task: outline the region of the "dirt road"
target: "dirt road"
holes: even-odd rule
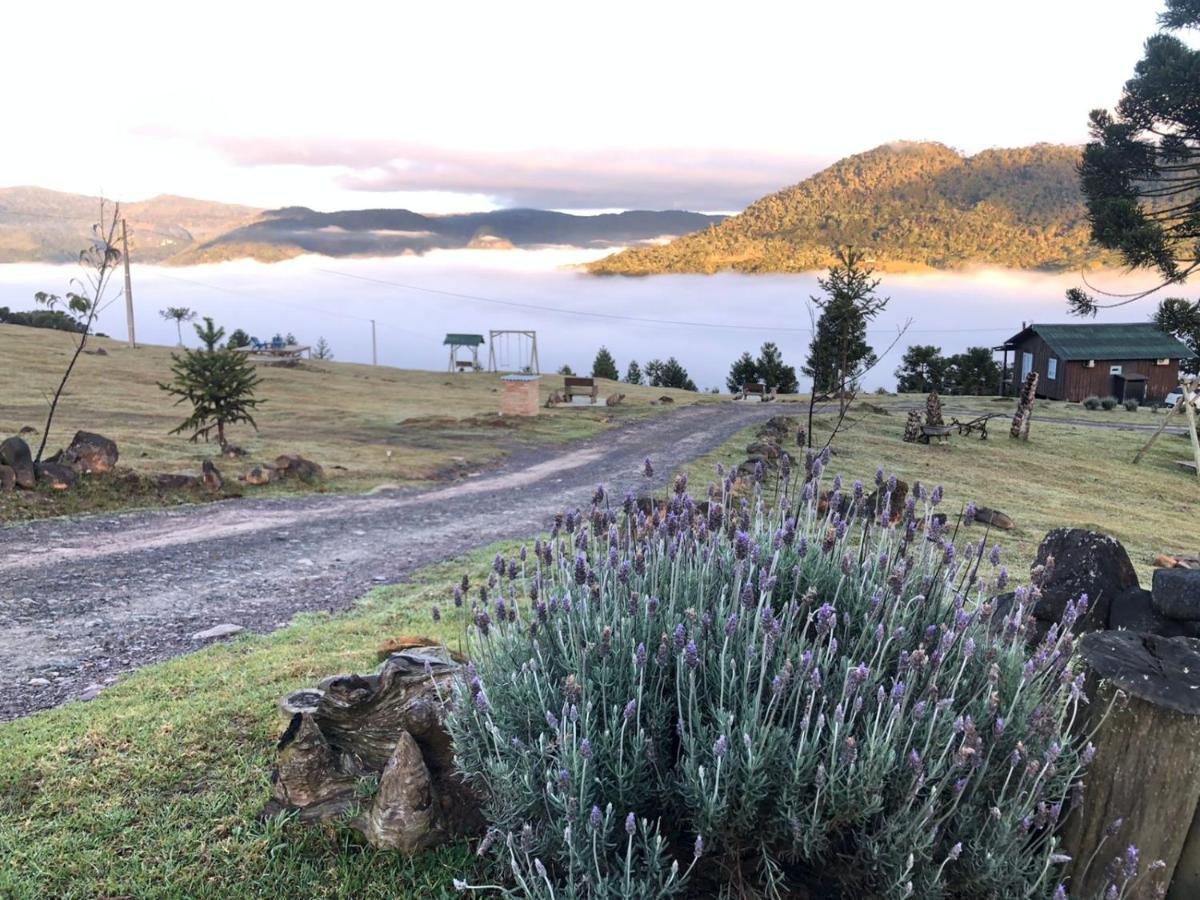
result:
[[[200,647],[192,635],[217,624],[232,623],[263,633],[285,624],[295,612],[344,609],[374,585],[400,581],[423,566],[500,539],[524,537],[545,528],[555,512],[569,505],[586,506],[597,483],[604,483],[620,497],[628,489],[660,488],[677,467],[710,451],[743,427],[798,407],[731,403],[690,407],[625,426],[593,440],[563,448],[521,451],[492,471],[432,490],[389,491],[371,496],[314,495],[270,500],[243,500],[166,510],[30,523],[0,530],[0,677],[7,688],[0,694],[0,722],[93,693],[126,671]],[[655,461],[656,477],[648,480],[640,472],[647,454]]]

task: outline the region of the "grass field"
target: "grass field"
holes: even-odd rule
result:
[[[1001,544],[1010,573],[1024,579],[1042,538],[1049,530],[1062,526],[1092,528],[1112,534],[1126,546],[1144,584],[1149,584],[1153,554],[1163,551],[1200,552],[1194,526],[1200,503],[1200,481],[1174,464],[1191,456],[1190,442],[1177,436],[1162,436],[1137,467],[1130,461],[1149,436],[1144,432],[1088,428],[1052,421],[1066,416],[1059,404],[1047,404],[1035,415],[1028,443],[1009,438],[1006,420],[998,420],[989,440],[954,436],[947,448],[902,442],[904,415],[898,411],[885,416],[864,411],[860,403],[852,416],[859,423],[839,435],[830,469],[850,480],[860,477],[871,490],[878,465],[909,483],[941,484],[945,488],[947,509],[955,517],[968,502],[1002,511],[1014,518],[1017,527],[1008,533],[992,529],[987,540]],[[696,490],[712,481],[716,464],[742,462],[754,431],[749,429],[686,469]],[[823,444],[833,423],[829,416],[816,418],[814,432],[818,448]],[[985,531],[979,525],[967,530],[964,538],[978,541]],[[789,415],[802,415],[799,406],[781,407]],[[1162,421],[1140,410],[1142,422]]]
[[[76,703],[0,726],[0,896],[10,900],[57,898],[392,898],[419,899],[455,896],[450,880],[470,872],[474,859],[462,844],[410,861],[360,845],[349,830],[303,826],[289,819],[258,820],[269,793],[275,742],[286,723],[275,704],[283,694],[335,672],[369,670],[376,665],[374,650],[389,635],[420,633],[455,644],[463,626],[449,611],[437,625],[428,614],[433,601],[445,603],[449,587],[465,572],[482,582],[492,554],[507,547],[497,546],[422,572],[411,584],[378,589],[345,615],[301,615],[291,626],[267,636],[251,636],[139,670],[88,703]]]
[[[628,399],[619,407],[543,409],[537,418],[502,418],[498,414],[500,376],[481,373],[456,375],[336,362],[307,361],[294,368],[262,367],[259,394],[266,401],[256,416],[259,431],[243,425],[231,429],[229,440],[250,453],[241,460],[217,460],[218,467],[236,490],[235,476],[282,453],[298,453],[323,465],[327,476],[326,490],[355,491],[388,482],[424,481],[476,468],[522,445],[555,443],[591,436],[619,422],[667,409],[650,401],[667,394],[678,404],[709,401],[712,395],[600,381],[600,394],[625,393]],[[156,383],[170,379],[170,348],[150,345],[131,351],[121,342],[100,338],[93,343],[107,354],[81,356],[55,419],[46,454],[68,444],[77,429],[99,432],[119,443],[122,465],[147,474],[170,472],[198,473],[202,460],[218,456],[215,444],[191,444],[185,436],[168,434],[185,416]],[[73,348],[71,335],[61,332],[0,324],[0,439],[28,426],[42,429],[49,401]],[[169,495],[145,488],[131,489],[111,482],[85,485],[72,491],[0,494],[0,522],[40,516],[205,499],[199,492]],[[547,375],[540,385],[543,400],[563,384],[560,377]],[[279,487],[248,489],[260,493],[279,492]]]

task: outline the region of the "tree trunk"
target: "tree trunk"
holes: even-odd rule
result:
[[[1162,860],[1166,868],[1138,880],[1133,890],[1121,895],[1132,900],[1150,900],[1157,886],[1171,883],[1200,800],[1200,652],[1200,639],[1167,638],[1124,631],[1104,631],[1087,634],[1081,639],[1080,652],[1088,667],[1091,721],[1083,723],[1083,733],[1095,729],[1096,756],[1088,770],[1082,804],[1072,812],[1063,835],[1066,851],[1075,860],[1070,895],[1085,898],[1100,897],[1109,883],[1108,864],[1131,844],[1138,847],[1143,872],[1155,860]],[[1196,882],[1190,881],[1184,893],[1177,893],[1192,876],[1181,872],[1180,884],[1172,887],[1172,896],[1197,897]]]
[[[274,798],[266,811],[297,810],[304,821],[343,821],[360,831],[373,846],[415,853],[455,837],[477,833],[484,826],[477,797],[456,773],[451,742],[443,722],[459,666],[443,646],[402,650],[389,656],[374,675],[336,675],[321,682],[318,688],[293,692],[281,701],[281,708],[293,716],[279,743],[279,759],[272,777]]]

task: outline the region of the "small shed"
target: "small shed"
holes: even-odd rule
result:
[[[443,345],[449,347],[449,364],[448,371],[452,372],[465,370],[480,371],[482,367],[479,361],[479,346],[485,342],[482,334],[456,333],[448,333],[445,337]],[[458,354],[459,348],[467,348],[471,354],[471,360],[459,359]]]
[[[1107,396],[1151,402],[1161,401],[1178,386],[1181,361],[1192,358],[1193,354],[1187,346],[1151,322],[1131,323],[1088,323],[1032,324],[1026,326],[997,349],[1014,356],[1011,371],[1005,370],[1012,394],[1017,394],[1021,383],[1030,372],[1038,373],[1038,397],[1079,402],[1090,396]]]

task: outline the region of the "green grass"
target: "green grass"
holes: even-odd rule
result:
[[[433,602],[445,603],[449,588],[466,570],[476,581],[484,579],[489,561],[500,545],[425,570],[409,584],[378,589],[344,615],[299,615],[290,626],[267,636],[250,636],[138,670],[88,703],[75,703],[0,726],[0,898],[278,898],[433,898],[453,895],[451,879],[471,871],[474,859],[462,843],[410,860],[363,846],[348,827],[303,826],[289,816],[259,821],[259,812],[270,796],[269,777],[275,742],[286,723],[275,704],[282,695],[335,672],[371,670],[377,663],[374,650],[386,637],[419,632],[457,646],[463,622],[448,614],[435,626],[428,612]]]
[[[335,362],[307,361],[295,368],[261,367],[262,384],[257,394],[267,401],[256,414],[259,431],[238,425],[228,437],[250,454],[239,460],[215,460],[233,491],[241,490],[235,476],[282,453],[298,453],[323,465],[328,479],[322,489],[353,492],[389,482],[422,482],[488,464],[519,446],[553,444],[589,437],[622,422],[669,409],[650,402],[666,394],[680,404],[712,401],[712,395],[599,381],[600,394],[626,393],[626,402],[616,407],[542,409],[536,418],[499,417],[499,376],[484,373],[452,374]],[[97,338],[93,344],[107,355],[82,355],[58,409],[46,454],[68,444],[77,429],[104,434],[119,443],[122,465],[143,474],[178,472],[198,474],[202,460],[218,456],[215,444],[191,444],[184,436],[168,434],[185,416],[156,383],[170,379],[170,347],[145,346],[132,351],[119,341]],[[26,426],[42,429],[48,404],[73,348],[71,334],[0,324],[0,440]],[[204,500],[199,491],[176,495],[111,482],[89,490],[0,494],[0,522],[57,515]],[[244,489],[257,495],[311,489],[293,482],[280,487]],[[540,386],[543,401],[563,384],[559,376],[545,375]],[[36,453],[39,434],[30,441]]]
[[[868,414],[838,437],[830,473],[861,479],[871,491],[877,465],[909,483],[942,484],[946,493],[945,508],[953,519],[968,502],[1001,510],[1013,518],[1017,527],[1008,533],[991,529],[987,541],[1001,544],[1010,573],[1024,581],[1041,540],[1050,529],[1063,526],[1091,528],[1113,535],[1125,545],[1143,583],[1149,584],[1152,556],[1161,551],[1198,551],[1187,525],[1194,521],[1200,498],[1200,481],[1174,464],[1191,456],[1190,443],[1176,436],[1162,436],[1138,466],[1130,464],[1135,453],[1150,436],[1144,432],[1105,430],[1055,423],[1036,416],[1028,443],[1009,438],[1007,421],[997,422],[988,441],[954,435],[948,448],[903,443],[904,415],[894,412],[889,415]],[[686,468],[696,495],[713,479],[716,463],[735,464],[746,458],[745,449],[756,429],[750,428]],[[833,423],[829,416],[820,416],[813,429],[818,448],[823,444]],[[962,531],[960,540],[980,540],[985,530],[977,526]],[[1150,413],[1125,413],[1153,421]],[[801,415],[794,407],[786,409],[787,415]],[[789,452],[799,455],[793,439]]]

